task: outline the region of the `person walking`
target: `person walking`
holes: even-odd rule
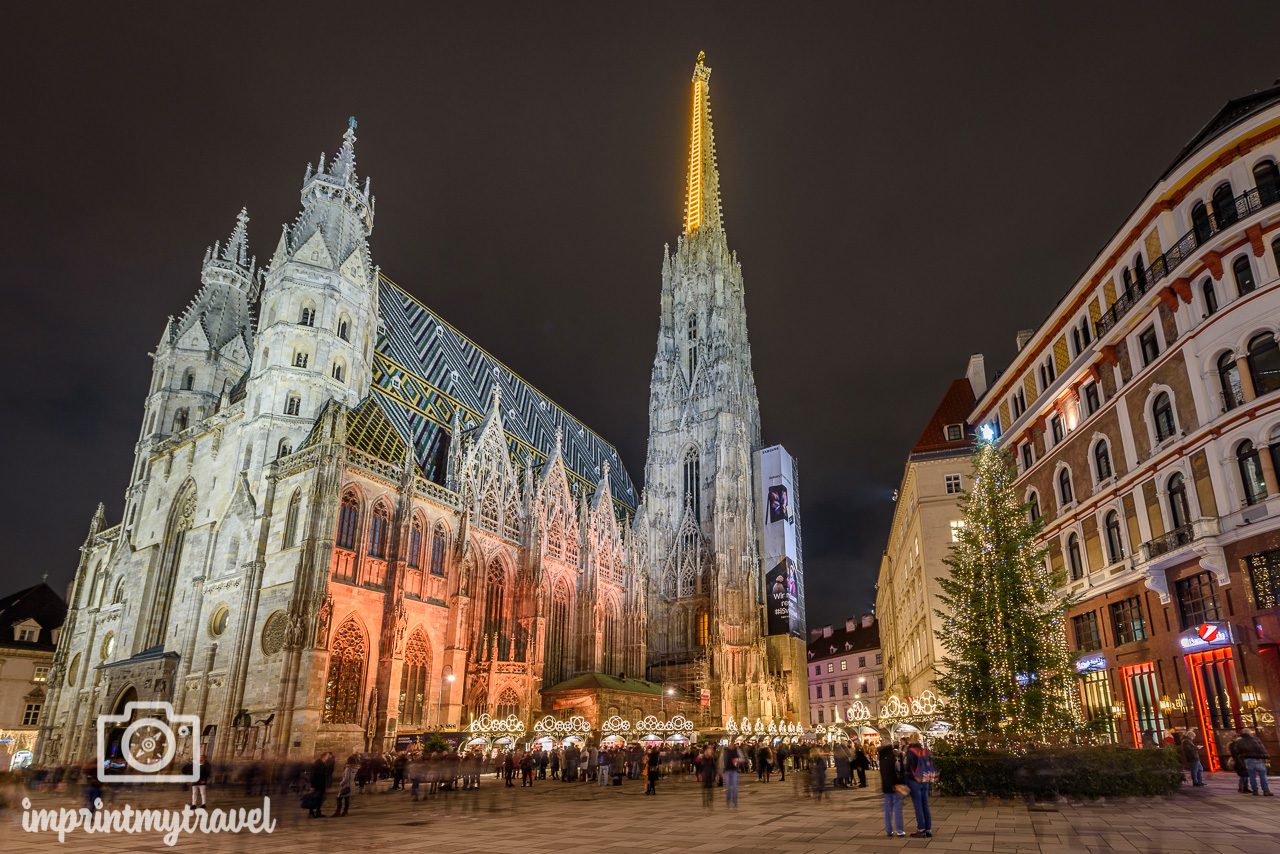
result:
[[[608,750],[601,748],[597,751],[596,768],[597,786],[608,786],[609,776],[610,760]]]
[[[309,808],[309,818],[320,818],[325,817],[322,811],[326,792],[329,781],[329,767],[326,759],[332,754],[326,753],[321,754],[312,765],[308,780],[310,788],[307,797],[307,804]]]
[[[645,760],[645,770],[644,772],[647,783],[645,795],[656,795],[656,784],[659,778],[660,766],[660,755],[658,750],[655,746],[648,753]]]
[[[1230,757],[1230,763],[1237,776],[1238,792],[1244,794],[1249,794],[1248,772],[1245,760],[1240,754],[1241,740],[1243,736],[1243,732],[1236,732],[1228,746],[1228,750]]]
[[[911,735],[905,758],[906,764],[906,781],[913,804],[918,829],[910,835],[919,838],[928,838],[932,837],[929,798],[932,783],[937,780],[937,772],[931,752],[924,746],[918,733]]]
[[[702,789],[702,800],[704,809],[709,810],[713,808],[714,792],[717,777],[716,768],[716,757],[712,747],[707,745],[700,757],[698,766],[699,770],[699,777]]]
[[[561,750],[557,748],[550,753],[548,764],[550,769],[552,780],[559,780],[560,764]]]
[[[827,786],[826,773],[828,764],[826,754],[818,748],[814,748],[810,761],[810,767],[811,787],[815,800],[821,801],[825,794]]]
[[[506,787],[514,787],[515,759],[513,752],[509,750],[505,755],[502,762],[502,770]]]
[[[719,771],[725,790],[726,806],[734,809],[738,808],[738,769],[741,762],[741,752],[737,744],[730,744],[722,751],[719,767]]]
[[[779,746],[776,752],[777,764],[780,775],[780,781],[785,783],[786,777],[786,770],[789,757],[790,751],[785,743]]]
[[[1196,743],[1197,729],[1189,728],[1183,733],[1179,747],[1179,755],[1184,769],[1189,772],[1194,787],[1203,787],[1203,766],[1199,757],[1199,748]]]
[[[193,807],[197,806],[197,797],[201,806],[206,806],[207,786],[212,774],[212,762],[206,756],[199,764],[197,780],[191,785],[191,803]]]
[[[1272,796],[1267,775],[1267,762],[1269,756],[1262,742],[1257,737],[1253,730],[1247,728],[1242,731],[1239,741],[1238,753],[1244,760],[1247,771],[1250,793],[1256,797],[1259,793],[1260,787],[1263,796]]]
[[[855,752],[852,762],[852,767],[857,776],[858,780],[857,786],[861,788],[867,788],[866,772],[869,767],[869,759],[861,743],[858,743],[855,748]]]
[[[359,764],[358,759],[353,756],[348,758],[338,785],[335,810],[331,817],[342,817],[348,815],[351,794],[354,787]]]
[[[882,804],[886,837],[905,837],[903,826],[903,794],[908,788],[903,779],[901,771],[900,757],[890,741],[884,741],[877,752],[882,791]]]

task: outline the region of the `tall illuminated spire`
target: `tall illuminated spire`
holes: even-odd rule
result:
[[[719,232],[722,228],[721,212],[709,92],[710,68],[705,65],[705,52],[699,52],[692,79],[692,119],[690,153],[684,229],[688,236],[701,228]]]

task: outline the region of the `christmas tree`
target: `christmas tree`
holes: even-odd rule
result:
[[[997,448],[989,438],[979,443],[971,489],[962,499],[963,522],[947,562],[951,572],[940,579],[944,609],[938,611],[944,653],[938,687],[948,699],[948,711],[958,732],[973,736],[1002,736],[1009,739],[1044,738],[1073,732],[1078,727],[1069,656],[1065,640],[1065,601],[1057,595],[1064,578],[1052,573],[1045,559],[1046,551],[1034,545],[1043,520],[1032,520],[1030,510],[1015,494],[1016,469],[1011,456]]]

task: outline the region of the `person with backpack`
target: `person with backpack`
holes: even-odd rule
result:
[[[931,784],[937,780],[938,775],[932,754],[922,742],[919,733],[913,733],[910,738],[906,754],[906,781],[913,804],[918,829],[910,835],[917,838],[932,838],[929,799]]]
[[[1238,754],[1244,761],[1247,771],[1250,793],[1256,797],[1259,793],[1259,787],[1263,796],[1273,796],[1269,786],[1267,771],[1267,762],[1269,755],[1261,741],[1255,734],[1253,730],[1247,728],[1242,730],[1237,749]]]

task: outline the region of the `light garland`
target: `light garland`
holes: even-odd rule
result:
[[[526,723],[516,715],[512,714],[505,718],[491,718],[488,713],[482,713],[479,718],[472,719],[467,728],[467,732],[474,736],[495,736],[507,735],[516,736],[523,735],[526,731]]]
[[[563,739],[572,736],[577,736],[585,739],[593,731],[590,722],[580,715],[574,715],[567,719],[558,719],[550,715],[548,715],[535,722],[534,730],[535,737],[549,736]]]

